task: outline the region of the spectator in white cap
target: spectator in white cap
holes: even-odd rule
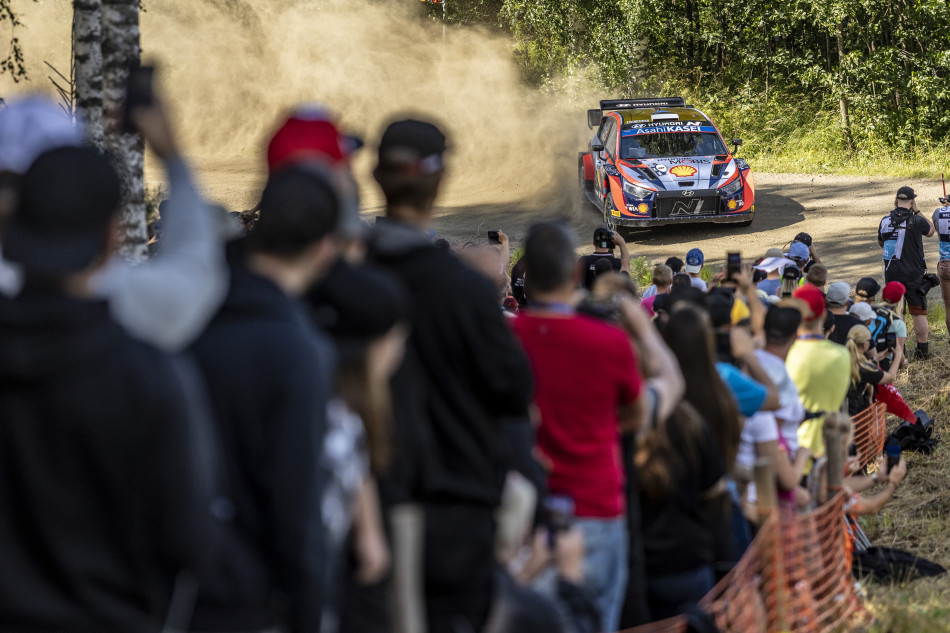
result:
[[[841,345],[846,345],[848,334],[854,325],[863,325],[862,321],[854,316],[848,314],[848,306],[851,288],[847,282],[839,281],[829,285],[826,294],[828,311],[833,315],[834,325],[834,330],[827,338],[832,341]]]
[[[850,315],[858,319],[862,324],[869,325],[875,318],[875,312],[873,307],[867,302],[855,302],[850,308],[848,312]]]
[[[83,136],[81,124],[73,125],[72,121],[49,100],[39,96],[31,96],[8,104],[0,113],[0,227],[8,219],[17,203],[17,183],[37,157],[47,151],[58,147],[82,145]],[[22,283],[19,268],[3,259],[0,250],[0,293],[12,297],[18,293]]]
[[[757,284],[757,289],[763,291],[766,295],[777,296],[781,285],[781,277],[784,266],[781,262],[785,260],[785,254],[780,248],[770,248],[766,253],[764,259],[755,267],[766,272],[767,274],[766,278]]]

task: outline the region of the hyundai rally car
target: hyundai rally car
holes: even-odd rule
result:
[[[594,205],[609,228],[645,227],[691,222],[734,223],[744,227],[751,224],[754,212],[754,180],[748,164],[743,159],[734,157],[717,129],[704,113],[686,104],[682,97],[652,99],[600,101],[600,109],[588,110],[588,126],[597,131],[590,141],[588,151],[579,154],[579,177],[582,200]],[[733,138],[736,149],[742,140]]]

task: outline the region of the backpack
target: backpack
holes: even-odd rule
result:
[[[882,353],[886,351],[890,348],[896,347],[896,337],[893,333],[889,334],[896,314],[888,308],[879,306],[874,308],[875,318],[868,327],[870,331],[872,340],[875,344],[878,353]]]
[[[900,444],[902,452],[915,452],[927,455],[931,454],[938,442],[938,438],[934,436],[933,420],[921,409],[915,412],[918,421],[914,424],[904,422],[899,426],[886,438],[885,447],[893,440]]]
[[[866,550],[854,553],[852,564],[852,574],[858,578],[866,577],[885,583],[902,582],[924,577],[933,577],[942,575],[946,573],[946,569],[940,565],[929,560],[917,557],[910,553],[901,550],[885,547],[870,547]]]

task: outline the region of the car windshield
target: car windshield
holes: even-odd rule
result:
[[[708,132],[682,132],[642,133],[638,134],[625,131],[621,139],[620,155],[622,159],[662,158],[723,155],[728,153],[720,138],[717,134]]]

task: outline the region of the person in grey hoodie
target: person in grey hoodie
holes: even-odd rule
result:
[[[161,253],[144,264],[133,265],[114,255],[90,280],[90,288],[94,295],[108,300],[112,317],[136,338],[173,353],[184,348],[203,330],[224,299],[228,278],[223,242],[213,209],[201,199],[192,181],[188,167],[181,155],[161,104],[157,102],[133,110],[133,120],[138,130],[164,164],[171,193],[163,219],[163,235]],[[69,134],[70,124],[52,102],[36,97],[12,103],[0,113],[0,157],[0,172],[4,172],[2,189],[14,199],[17,179],[40,153],[55,147],[82,144],[81,123]],[[23,279],[15,267],[0,259],[0,293],[12,296],[18,293]]]

